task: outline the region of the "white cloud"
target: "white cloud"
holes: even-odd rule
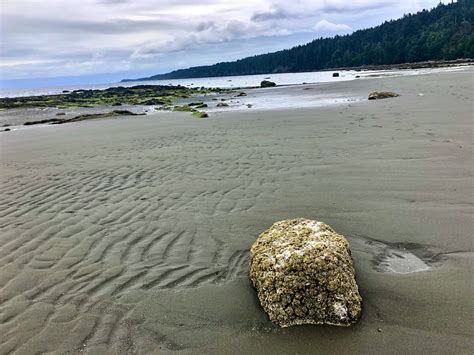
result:
[[[211,21],[198,24],[195,31],[190,32],[186,31],[181,31],[168,40],[162,42],[150,41],[132,53],[131,58],[143,58],[155,56],[161,56],[166,53],[181,51],[188,49],[196,49],[211,44],[215,44],[259,37],[279,36],[291,34],[288,29],[276,29],[270,26],[253,23],[246,21],[231,20],[223,23],[216,23]]]
[[[48,0],[45,7],[45,1],[32,0],[10,1],[0,0],[0,62],[4,63],[0,68],[0,80],[30,77],[45,77],[117,72],[134,70],[142,76],[145,70],[150,75],[178,68],[182,58],[190,65],[200,65],[273,50],[280,44],[288,43],[287,48],[299,43],[291,42],[292,37],[283,37],[291,34],[308,42],[316,36],[311,29],[324,36],[372,26],[407,13],[437,5],[438,0],[314,0],[241,0],[233,2],[226,0],[115,0]],[[254,48],[249,48],[249,43],[254,43]]]
[[[345,24],[338,24],[330,22],[324,19],[323,19],[314,25],[313,29],[315,32],[330,33],[346,33],[351,31],[351,27]]]

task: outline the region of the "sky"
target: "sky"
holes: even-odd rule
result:
[[[28,87],[117,82],[124,78],[134,78],[148,76],[182,68],[234,60],[252,55],[266,53],[306,43],[316,38],[350,33],[355,30],[374,26],[391,19],[436,6],[440,0],[226,0],[0,0],[0,88]]]

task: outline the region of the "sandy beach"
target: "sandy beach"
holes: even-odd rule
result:
[[[145,116],[81,122],[0,133],[0,353],[158,353],[167,352],[231,354],[254,353],[270,354],[325,353],[397,354],[404,353],[469,354],[474,347],[473,255],[473,72],[472,68],[457,72],[277,88],[295,95],[334,91],[353,97],[366,97],[372,91],[395,91],[402,96],[386,100],[349,102],[323,107],[216,112],[207,119],[197,119],[186,113],[156,113]],[[363,304],[363,317],[354,327],[303,326],[280,329],[268,320],[248,279],[248,251],[257,236],[276,221],[296,217],[323,220],[350,240]]]

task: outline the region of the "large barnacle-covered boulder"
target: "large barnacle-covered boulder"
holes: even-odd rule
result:
[[[348,326],[357,321],[361,313],[361,297],[358,291],[349,245],[345,237],[337,233],[329,226],[321,222],[304,219],[292,219],[274,223],[272,227],[260,235],[251,248],[250,277],[257,291],[260,302],[272,322],[283,327],[304,324],[328,324],[342,326]]]

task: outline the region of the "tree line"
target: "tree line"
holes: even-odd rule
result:
[[[315,39],[307,44],[276,52],[249,57],[232,62],[224,62],[208,66],[202,66],[178,70],[168,73],[145,78],[150,80],[260,74],[313,71],[332,68],[353,67],[376,65],[387,65],[434,60],[452,60],[462,58],[474,58],[474,0],[460,0],[446,5],[440,4],[433,9],[406,15],[399,19],[387,21],[376,27],[356,31],[349,35]]]

